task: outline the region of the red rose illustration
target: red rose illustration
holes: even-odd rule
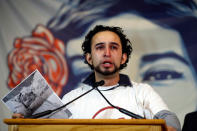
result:
[[[65,51],[64,53],[65,48],[64,43],[60,40],[56,38],[54,38],[53,34],[46,28],[42,25],[38,25],[32,33],[32,36],[25,37],[21,38],[17,38],[14,42],[14,49],[9,53],[8,58],[8,64],[10,72],[9,74],[8,83],[9,88],[13,88],[18,84],[27,76],[36,69],[38,69],[44,77],[47,80],[49,84],[58,95],[60,95],[62,91],[63,86],[67,83],[68,77],[68,67],[66,61],[64,57]]]

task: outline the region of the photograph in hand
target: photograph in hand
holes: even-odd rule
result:
[[[18,113],[23,115],[27,118],[31,116],[32,115],[48,110],[52,110],[57,108],[63,105],[60,98],[59,98],[38,70],[36,70],[33,72],[24,80],[7,94],[2,100],[5,105],[14,113]],[[42,117],[43,118],[67,118],[71,116],[71,113],[65,108],[60,111],[57,111],[50,114]]]

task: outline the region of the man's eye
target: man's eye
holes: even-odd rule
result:
[[[183,78],[183,74],[175,71],[149,71],[151,72],[146,72],[143,77],[143,81],[150,81],[163,80],[178,79]]]
[[[96,49],[99,50],[103,49],[105,47],[103,46],[97,46]]]
[[[111,49],[117,49],[117,47],[115,46],[111,46]]]

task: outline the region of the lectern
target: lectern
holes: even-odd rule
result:
[[[4,124],[5,122],[8,126],[8,131],[66,131],[70,130],[75,131],[127,131],[166,131],[167,129],[166,125],[164,120],[158,119],[107,119],[4,119]]]

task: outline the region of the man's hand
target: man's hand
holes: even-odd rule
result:
[[[178,131],[176,129],[170,126],[167,126],[167,131]]]
[[[13,119],[20,118],[24,118],[24,115],[22,114],[14,113],[12,116]]]

